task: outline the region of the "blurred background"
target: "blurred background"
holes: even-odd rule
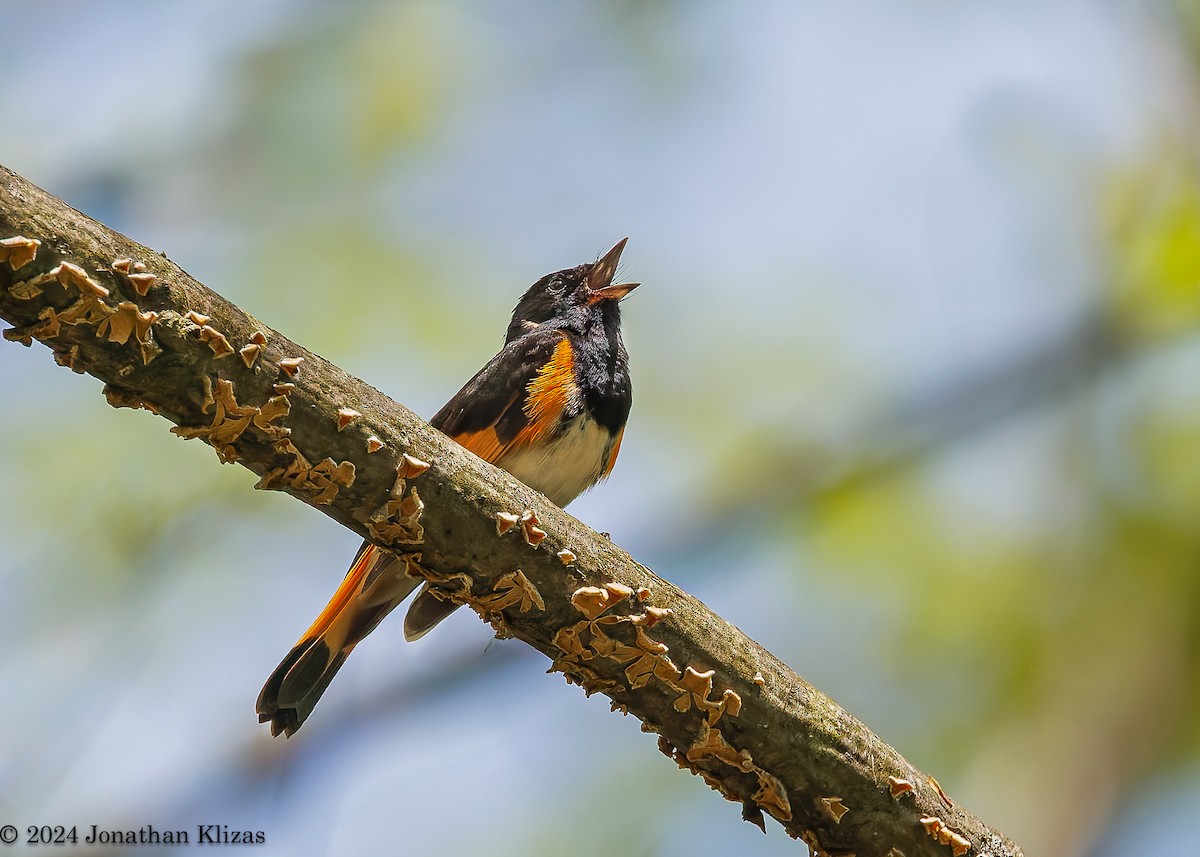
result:
[[[624,306],[636,401],[615,475],[570,510],[731,620],[876,730],[968,808],[1021,843],[1029,855],[1193,854],[1200,785],[1200,4],[1194,0],[789,3],[641,2],[54,2],[0,2],[0,162],[174,261],[261,319],[429,417],[498,347],[516,297],[541,274],[589,260],[628,234],[624,274],[645,284]],[[212,823],[267,833],[259,854],[609,855],[617,815],[622,849],[632,855],[799,853],[777,826],[765,837],[700,782],[662,758],[636,724],[543,672],[545,660],[462,613],[413,646],[391,620],[358,648],[303,731],[274,741],[253,715],[259,685],[324,603],[356,549],[358,538],[292,499],[249,490],[256,477],[170,435],[163,419],[106,406],[98,383],[56,367],[43,348],[0,347],[0,823],[174,829]]]

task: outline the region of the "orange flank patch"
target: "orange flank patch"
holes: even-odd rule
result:
[[[366,577],[380,549],[372,545],[364,549],[348,571],[344,579],[326,606],[301,637],[297,645],[324,635],[334,624],[356,598],[363,588]]]
[[[529,434],[524,443],[536,441],[549,434],[557,424],[570,399],[576,392],[572,345],[565,335],[555,348],[551,358],[541,368],[529,385],[524,410],[530,424],[518,436]]]
[[[614,466],[617,459],[621,443],[623,436],[624,426],[618,432],[612,442],[610,451],[606,462],[601,474],[601,479],[607,478]]]
[[[519,432],[506,443],[502,443],[494,426],[453,436],[456,442],[486,461],[496,463],[505,455],[547,438],[557,425],[571,398],[577,394],[574,373],[572,346],[565,336],[555,348],[550,358],[539,370],[527,387],[523,410],[528,422]]]

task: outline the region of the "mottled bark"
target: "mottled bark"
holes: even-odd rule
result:
[[[16,175],[0,167],[0,316],[15,326],[4,337],[48,345],[59,363],[102,379],[110,405],[145,407],[175,423],[175,432],[211,444],[221,461],[235,461],[261,476],[259,487],[286,491],[360,534],[404,555],[411,571],[438,583],[448,597],[469,604],[502,635],[516,637],[542,652],[568,680],[611,698],[613,708],[637,717],[666,754],[742,807],[744,818],[762,825],[766,814],[821,853],[871,855],[1020,854],[1014,844],[942,795],[935,785],[857,720],[732,625],[542,497],[449,441],[408,409],[281,335],[190,277],[169,260],[98,224]]]

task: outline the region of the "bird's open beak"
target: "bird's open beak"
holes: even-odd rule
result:
[[[589,303],[596,303],[606,300],[618,300],[623,298],[640,284],[634,283],[613,284],[612,280],[615,275],[620,257],[628,238],[623,238],[598,261],[597,261],[588,275]]]

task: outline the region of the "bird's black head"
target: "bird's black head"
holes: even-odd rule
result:
[[[517,304],[506,334],[506,344],[545,324],[582,331],[588,326],[589,317],[594,315],[601,319],[609,315],[614,323],[619,317],[618,302],[640,284],[634,283],[612,284],[621,253],[628,239],[619,242],[595,263],[587,263],[544,276],[531,286]]]

